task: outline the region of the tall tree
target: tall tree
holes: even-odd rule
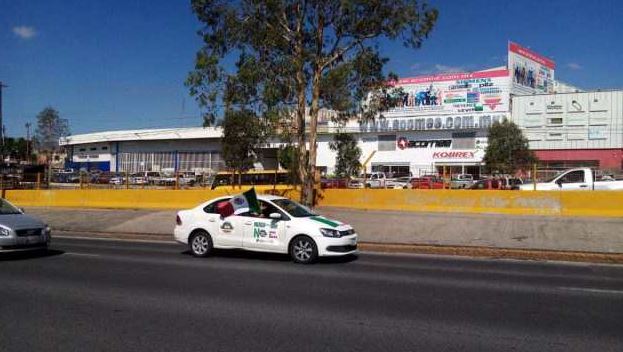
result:
[[[252,167],[255,160],[256,151],[263,139],[263,130],[259,120],[252,111],[244,111],[228,110],[225,115],[221,125],[223,129],[222,150],[224,160],[227,167],[231,168],[234,172],[240,174]]]
[[[37,149],[41,152],[49,152],[59,150],[59,138],[68,136],[70,132],[69,127],[68,120],[60,117],[58,111],[51,107],[45,107],[37,116],[37,126],[35,132],[35,138]]]
[[[300,200],[309,205],[313,203],[313,188],[317,148],[317,134],[318,112],[323,107],[340,111],[339,119],[357,116],[363,119],[379,117],[378,113],[392,104],[387,94],[395,75],[386,75],[382,70],[388,60],[380,55],[378,43],[381,39],[400,40],[405,47],[418,48],[431,31],[439,13],[424,2],[413,0],[244,0],[233,2],[222,0],[192,0],[192,9],[203,25],[199,32],[204,44],[196,55],[195,68],[189,75],[186,82],[191,93],[205,110],[204,121],[211,125],[216,120],[217,114],[236,105],[242,105],[271,121],[293,118],[291,129],[295,131],[295,141],[299,149],[299,176],[303,184]],[[237,69],[232,74],[223,66],[230,55],[238,55]],[[306,107],[310,112],[306,123]]]
[[[7,137],[4,144],[0,148],[0,154],[11,158],[18,161],[32,161],[32,155],[29,155],[31,151],[29,150],[28,143],[30,142],[23,138],[15,138]]]
[[[514,174],[518,170],[528,167],[537,160],[533,152],[529,148],[528,140],[524,137],[522,132],[516,124],[505,119],[501,122],[496,122],[488,129],[488,144],[485,153],[484,161],[487,172],[492,173]]]
[[[356,176],[360,173],[361,164],[359,160],[361,158],[362,152],[352,134],[342,133],[338,133],[334,135],[334,139],[330,144],[330,149],[337,152],[336,159],[336,165],[335,174],[339,177],[349,177]]]

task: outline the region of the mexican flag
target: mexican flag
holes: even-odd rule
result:
[[[222,217],[226,217],[238,213],[242,213],[248,211],[259,213],[260,211],[260,206],[256,194],[255,189],[251,187],[251,189],[241,194],[236,195],[226,202],[222,202],[217,205],[217,211]]]

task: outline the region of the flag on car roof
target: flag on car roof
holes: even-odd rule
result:
[[[217,206],[217,211],[222,217],[226,217],[237,213],[241,213],[247,211],[258,213],[260,212],[260,207],[254,187],[241,194],[239,194],[233,197],[228,201],[219,203]]]

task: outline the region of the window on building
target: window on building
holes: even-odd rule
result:
[[[561,125],[563,123],[563,119],[561,118],[549,118],[548,121],[549,124],[552,125]]]
[[[108,150],[108,147],[106,146],[104,146],[100,149],[104,150]]]
[[[395,134],[393,135],[379,135],[378,138],[378,151],[395,151],[396,149],[396,136]]]
[[[97,148],[95,147],[91,147],[90,150],[93,151],[97,150]]]
[[[86,151],[86,148],[80,148],[79,151],[82,152]]]

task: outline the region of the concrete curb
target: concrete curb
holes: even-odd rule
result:
[[[366,252],[421,254],[442,255],[448,255],[485,258],[500,258],[526,260],[538,260],[599,263],[616,264],[623,264],[623,253],[606,253],[528,249],[495,248],[491,247],[467,246],[428,245],[410,244],[392,244],[368,242],[361,242],[357,245],[361,251]],[[175,243],[170,235],[157,234],[129,233],[85,232],[81,231],[55,230],[53,235],[58,233],[59,237],[120,240],[142,242]]]

